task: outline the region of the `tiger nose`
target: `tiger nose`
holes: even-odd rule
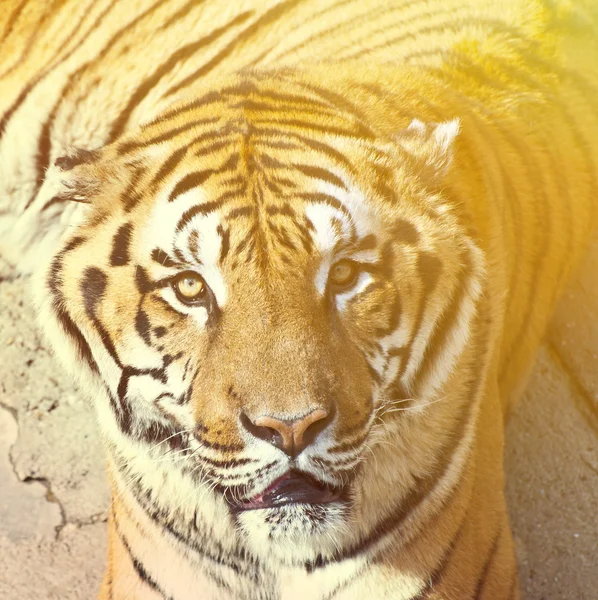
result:
[[[291,420],[284,420],[269,416],[262,416],[251,420],[244,412],[241,416],[241,423],[248,432],[256,437],[272,444],[293,458],[299,454],[314,441],[317,435],[326,428],[331,421],[333,416],[332,412],[326,409],[319,408],[300,418]]]

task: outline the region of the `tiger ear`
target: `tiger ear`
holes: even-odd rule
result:
[[[95,194],[100,190],[100,180],[95,166],[100,158],[100,151],[74,150],[56,159],[54,163],[47,171],[42,189],[40,193],[43,197],[45,209],[54,204],[73,202],[84,204],[90,204]]]
[[[402,149],[412,158],[418,175],[427,186],[436,187],[440,185],[446,175],[453,160],[455,141],[460,129],[460,120],[456,119],[440,123],[425,123],[415,118],[408,127],[395,135],[394,139]]]

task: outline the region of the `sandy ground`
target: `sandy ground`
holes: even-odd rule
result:
[[[0,600],[94,599],[103,570],[106,540],[105,514],[108,503],[101,449],[91,411],[55,363],[35,331],[34,317],[28,301],[26,280],[0,281]],[[522,597],[526,600],[598,600],[598,237],[579,275],[562,300],[524,398],[513,411],[507,429],[506,465],[508,480],[507,492],[519,556]]]

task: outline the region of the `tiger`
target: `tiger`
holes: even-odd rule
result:
[[[5,0],[0,18],[0,252],[9,273],[30,276],[40,328],[62,364],[92,402],[104,445],[112,499],[108,519],[109,549],[99,600],[350,600],[361,598],[404,600],[513,600],[520,597],[514,546],[503,493],[503,422],[522,391],[555,301],[581,257],[597,220],[598,136],[596,12],[589,1],[491,0],[238,0],[234,2],[167,0]]]

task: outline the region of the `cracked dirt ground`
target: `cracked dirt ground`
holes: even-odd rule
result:
[[[27,291],[27,280],[0,280],[0,600],[93,599],[100,583],[105,558],[106,536],[105,516],[108,503],[101,448],[91,410],[59,368],[37,334]],[[523,399],[513,411],[507,429],[506,465],[508,481],[507,492],[519,556],[523,600],[598,600],[598,235],[583,266],[562,300]]]

